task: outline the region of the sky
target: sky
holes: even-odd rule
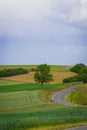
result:
[[[87,64],[87,0],[0,0],[0,65],[21,65],[21,64],[25,65],[32,64],[44,64],[44,63],[56,65],[73,65],[78,63],[82,63]]]

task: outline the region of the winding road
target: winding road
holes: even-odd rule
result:
[[[54,94],[52,98],[53,102],[55,103],[62,104],[68,106],[77,106],[74,104],[70,103],[66,100],[66,96],[70,93],[74,91],[82,86],[82,84],[81,84],[74,86],[61,91]],[[68,130],[87,130],[87,126],[82,126],[84,127],[80,127],[65,129]]]
[[[70,103],[66,100],[66,96],[70,93],[74,91],[82,86],[82,84],[81,84],[74,86],[61,91],[54,94],[52,98],[52,101],[55,103],[62,104],[68,106],[77,106],[74,104]]]

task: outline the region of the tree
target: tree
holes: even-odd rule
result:
[[[78,81],[76,82],[81,81],[84,83],[87,83],[87,66],[83,64],[79,63],[81,64],[77,64],[69,70],[72,70],[70,71],[77,73],[78,75],[64,79],[63,82],[74,82]]]
[[[84,64],[80,63],[81,64],[77,64],[69,70],[72,70],[70,71],[80,74],[85,72],[86,66]]]
[[[41,85],[42,87],[44,83],[47,83],[53,80],[52,78],[52,74],[50,74],[50,66],[49,66],[46,64],[42,64],[38,66],[37,65],[36,71],[34,77],[34,78],[37,83],[41,83]]]

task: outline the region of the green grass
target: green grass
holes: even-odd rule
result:
[[[75,91],[70,94],[69,95],[67,98],[69,101],[75,104],[83,105],[87,105],[87,84],[85,84],[85,85]]]
[[[13,111],[11,112],[15,111],[14,112],[18,109],[15,109],[19,107],[21,109],[18,111],[24,111],[28,110],[26,111],[33,109],[35,112],[35,108],[31,106],[35,106],[36,104],[36,108],[43,109],[43,108],[46,109],[46,107],[50,108],[48,107],[50,106],[47,106],[46,106],[47,102],[46,104],[43,100],[42,102],[42,96],[41,98],[40,92],[42,89],[46,90],[50,89],[51,90],[55,90],[53,89],[58,90],[63,89],[71,85],[69,84],[44,84],[43,89],[40,84],[34,84],[22,83],[24,84],[20,84],[8,85],[0,86],[0,112],[4,113],[4,112],[8,113],[6,112]],[[51,106],[52,108],[56,108],[52,106]],[[45,104],[45,107],[44,105]]]
[[[46,111],[42,110],[44,111],[32,112],[24,113],[16,114],[12,113],[14,114],[0,114],[0,129],[3,130],[20,130],[24,129],[22,130],[29,128],[27,129],[31,128],[35,128],[45,126],[45,127],[48,126],[62,125],[67,124],[83,122],[87,122],[87,109],[85,108],[62,108],[60,109],[50,110]]]
[[[48,89],[53,90],[51,89],[56,90],[54,89],[59,90],[66,88],[75,84],[78,84],[76,83],[68,83],[54,84],[44,84],[42,88],[40,84],[28,83],[23,83],[21,84],[16,84],[12,85],[14,84],[10,85],[3,85],[5,86],[1,85],[0,88],[0,93],[5,92],[13,92],[20,91],[31,90],[35,90]]]
[[[12,69],[21,68],[28,69],[30,72],[31,68],[36,68],[38,66],[36,65],[1,65],[0,68],[0,70],[7,69]],[[69,71],[70,66],[56,65],[50,65],[51,67],[51,71],[54,72],[54,71],[57,72],[57,71],[60,72],[65,72]]]
[[[0,78],[0,86],[5,85],[10,85],[14,84],[12,85],[16,84],[20,84],[22,82],[11,81],[5,80],[1,80]]]
[[[30,106],[35,105],[33,106],[43,104],[45,103],[41,100],[39,95],[41,95],[39,93],[41,92],[38,90],[34,90],[36,91],[29,91],[15,92],[1,93],[0,96],[0,109],[10,108],[19,107],[23,107]]]

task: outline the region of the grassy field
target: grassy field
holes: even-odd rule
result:
[[[38,90],[34,90],[36,91],[25,91],[15,92],[1,93],[0,96],[0,109],[9,108],[20,107],[36,105],[44,104],[44,103],[40,98],[39,93],[40,95],[40,91]]]
[[[21,83],[19,84],[6,85],[2,86],[4,85],[0,86],[0,93],[7,92],[14,92],[21,91],[34,90],[61,90],[75,84],[78,84],[76,83],[68,83],[54,84],[44,84],[42,88],[40,84],[26,83]]]
[[[69,124],[73,123],[71,124],[74,125],[72,124],[77,123],[81,122],[79,123],[87,122],[87,109],[85,108],[60,108],[62,109],[57,109],[45,111],[44,110],[42,111],[33,112],[23,113],[13,114],[15,113],[11,114],[0,114],[0,129],[3,130],[25,130],[23,129],[30,130],[31,128],[35,128],[36,129],[40,127],[41,129],[41,127],[45,127],[47,126],[48,128],[49,129],[48,125],[49,126],[51,126],[62,125],[64,128],[64,125]]]
[[[28,106],[37,105],[45,104],[47,103],[46,98],[45,103],[43,99],[45,97],[47,97],[47,94],[49,96],[55,92],[71,86],[72,85],[71,83],[69,84],[65,83],[67,84],[54,84],[48,85],[50,84],[44,84],[43,89],[40,84],[30,84],[26,83],[28,84],[24,83],[26,84],[22,83],[24,84],[20,84],[8,85],[0,86],[0,110],[7,108],[7,109],[9,108],[20,107],[24,107]],[[44,92],[44,95],[41,93]],[[49,94],[47,93],[48,91],[49,93]]]
[[[86,84],[77,90],[71,93],[68,97],[68,99],[69,101],[74,103],[77,104],[83,105],[87,105],[87,84]]]

